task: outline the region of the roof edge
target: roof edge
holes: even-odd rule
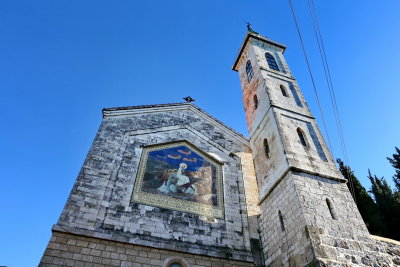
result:
[[[207,118],[215,122],[219,125],[224,129],[230,132],[235,136],[239,138],[243,141],[248,144],[250,140],[242,134],[232,128],[214,117],[202,109],[195,105],[191,103],[169,103],[167,104],[141,105],[124,107],[104,108],[102,110],[103,118],[107,117],[120,116],[125,116],[131,114],[137,113],[141,110],[149,109],[155,109],[175,107],[180,106],[178,107],[190,109],[201,114]]]
[[[190,103],[181,103],[177,102],[179,103],[171,103],[161,104],[143,105],[132,106],[122,107],[104,108],[102,110],[103,117],[107,116],[108,114],[106,113],[110,112],[122,110],[142,109],[144,108],[163,107],[169,106],[188,105]],[[193,105],[192,103],[191,105]]]

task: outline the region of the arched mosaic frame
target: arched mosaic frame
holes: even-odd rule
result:
[[[224,218],[223,207],[223,192],[222,163],[187,141],[178,141],[176,142],[159,144],[143,147],[142,155],[139,164],[138,171],[132,196],[132,202],[163,208],[196,214],[209,217],[218,218]],[[185,180],[187,183],[183,184]]]

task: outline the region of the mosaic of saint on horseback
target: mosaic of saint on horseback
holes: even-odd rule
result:
[[[184,145],[172,147],[149,152],[144,173],[141,191],[144,192],[167,196],[184,200],[198,202],[211,205],[217,205],[217,186],[216,181],[217,171],[216,166],[204,157],[200,155],[193,150]]]

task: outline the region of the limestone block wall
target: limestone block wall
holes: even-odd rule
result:
[[[352,262],[356,264],[362,264],[368,266],[380,265],[383,266],[400,266],[400,242],[398,241],[371,235],[367,245],[367,251],[363,257],[362,256],[359,263],[356,259],[352,257]]]
[[[165,266],[173,261],[181,263],[185,267],[190,267],[211,266],[209,267],[253,266],[251,263],[197,255],[166,250],[132,244],[75,235],[64,232],[59,232],[55,231],[52,236],[39,265],[41,267],[56,266],[93,267],[119,266],[122,267],[158,267]]]
[[[261,73],[262,77],[264,77],[266,89],[270,94],[270,98],[271,104],[286,110],[290,110],[294,112],[308,116],[312,116],[312,115],[300,89],[297,84],[296,80],[291,77],[280,75],[277,73],[272,73],[271,71],[267,71],[263,70]],[[281,86],[283,86],[288,96],[284,96],[282,93]]]
[[[255,133],[251,137],[250,141],[253,153],[253,157],[256,174],[258,178],[258,187],[260,199],[261,200],[286,171],[289,167],[288,162],[285,156],[285,150],[275,117],[274,111],[271,108],[268,113],[264,117],[262,121],[259,125]],[[270,152],[268,158],[265,152],[264,143],[264,139],[267,140]]]
[[[347,264],[368,265],[365,262],[369,261],[373,263],[377,263],[381,261],[386,262],[391,259],[383,260],[385,256],[376,249],[380,245],[372,241],[360,214],[345,183],[334,181],[319,177],[306,174],[294,174],[293,177],[306,222],[309,227],[309,231],[315,251],[315,256],[325,262],[338,262]]]
[[[245,110],[246,120],[249,132],[251,133],[255,124],[256,126],[260,115],[260,110],[264,110],[268,109],[269,105],[269,97],[264,85],[265,81],[261,79],[259,74],[261,70],[260,69],[253,57],[249,57],[250,61],[252,62],[252,66],[254,75],[250,81],[248,81],[246,71],[241,67],[239,71],[243,76],[241,80],[244,84],[244,87],[242,87],[242,99]],[[257,96],[258,102],[258,108],[255,107],[254,96]],[[250,48],[249,51],[253,51]],[[246,65],[247,60],[244,64]]]
[[[312,261],[314,257],[312,243],[308,236],[303,210],[298,198],[299,198],[293,178],[292,174],[288,173],[261,204],[261,213],[259,221],[261,238],[266,266],[303,266]]]
[[[191,105],[184,104],[179,106],[157,108],[150,110],[143,110],[126,115],[110,116],[106,114],[57,224],[72,232],[79,234],[141,245],[181,251],[190,253],[250,261],[254,260],[252,256],[245,194],[243,184],[243,177],[238,159],[228,155],[232,153],[249,151],[247,140],[223,128]],[[223,162],[224,218],[211,218],[194,214],[139,204],[131,201],[138,166],[143,146],[174,141],[187,140],[203,151]]]
[[[281,110],[276,110],[276,116],[287,155],[286,155],[289,165],[299,169],[323,176],[335,178],[339,180],[343,180],[343,177],[337,169],[335,163],[314,119],[310,118],[287,111]],[[300,128],[306,140],[307,146],[302,145],[299,138],[297,129]]]
[[[316,264],[323,266],[400,266],[400,242],[376,237],[370,236],[353,200],[347,188],[346,184],[302,173],[289,172],[261,204],[261,214],[259,218],[261,237],[266,266],[300,266]],[[328,205],[326,199],[330,200],[330,208]]]
[[[253,78],[254,82],[251,83],[249,88],[246,92],[245,96],[247,96],[243,100],[246,112],[246,119],[248,123],[248,129],[251,136],[256,130],[257,132],[257,128],[263,119],[266,113],[270,107],[270,95],[268,89],[266,91],[265,80],[261,78],[260,80],[259,76]],[[259,107],[255,108],[254,99],[254,95],[257,95],[258,102],[258,106]]]
[[[255,74],[254,77],[257,77],[256,73],[260,71],[255,56],[255,52],[252,46],[247,43],[244,48],[242,52],[241,56],[238,62],[238,72],[242,90],[243,94],[247,89],[249,82],[247,78],[246,67],[247,60],[250,60],[252,65],[254,74]]]
[[[247,211],[249,223],[250,233],[251,238],[259,239],[258,231],[259,231],[257,218],[260,214],[260,208],[258,204],[259,200],[259,195],[257,183],[253,162],[253,158],[252,153],[241,152],[236,154],[240,157],[241,167],[243,175],[244,187],[247,206]]]
[[[253,161],[253,157],[252,153],[241,152],[235,154],[240,158],[241,170],[242,170],[244,187],[245,194],[247,206],[247,212],[249,227],[249,232],[250,238],[251,248],[253,255],[254,264],[258,266],[263,265],[263,257],[262,248],[259,235],[260,229],[258,223],[258,217],[260,216],[259,195],[257,180],[254,167]]]

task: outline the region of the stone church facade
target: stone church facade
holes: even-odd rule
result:
[[[285,46],[249,30],[232,68],[239,73],[250,138],[246,138],[191,103],[181,103],[104,109],[102,122],[60,217],[52,229],[52,235],[39,266],[166,266],[176,267],[201,266],[394,266],[400,264],[400,244],[370,235],[347,188],[346,181],[341,175],[300,90],[283,56]]]

